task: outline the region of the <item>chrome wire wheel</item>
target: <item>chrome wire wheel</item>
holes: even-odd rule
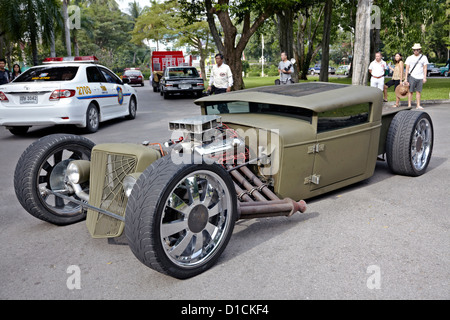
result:
[[[433,139],[432,134],[432,129],[430,123],[427,118],[422,118],[416,125],[412,140],[411,147],[411,158],[414,168],[419,171],[423,169],[427,165],[429,157],[431,153],[431,148]]]
[[[161,218],[160,229],[161,242],[165,253],[170,260],[177,265],[184,268],[189,268],[205,263],[222,244],[222,240],[230,227],[231,221],[231,210],[232,206],[230,192],[222,178],[212,171],[196,171],[183,178],[170,193],[165,203],[164,212]]]

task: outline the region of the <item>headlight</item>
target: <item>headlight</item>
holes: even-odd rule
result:
[[[66,173],[68,180],[74,184],[79,184],[85,182],[89,180],[90,168],[90,161],[86,160],[75,160],[70,162],[67,168]]]
[[[134,173],[126,176],[123,181],[122,184],[124,192],[127,198],[131,195],[131,192],[138,178],[141,173]]]

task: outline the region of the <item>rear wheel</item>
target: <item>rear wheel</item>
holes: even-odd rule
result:
[[[133,97],[130,99],[129,106],[129,114],[125,118],[131,120],[136,118],[137,109],[137,105],[135,97]]]
[[[207,270],[214,265],[225,248],[231,236],[237,216],[237,202],[235,189],[230,176],[223,168],[217,165],[195,164],[186,165],[182,164],[177,165],[173,163],[170,156],[166,156],[155,162],[141,175],[133,189],[127,204],[125,230],[129,245],[133,253],[142,263],[155,270],[180,279],[189,278]]]
[[[434,134],[432,122],[430,117],[427,113],[418,111],[400,111],[394,118],[391,123],[388,133],[386,144],[386,151],[387,161],[390,168],[394,173],[411,176],[418,176],[424,174],[427,168],[432,154]]]
[[[65,225],[77,222],[84,219],[86,216],[85,210],[79,205],[56,196],[45,194],[41,189],[59,190],[64,189],[64,182],[65,174],[68,164],[73,160],[90,160],[91,151],[95,144],[86,138],[75,135],[63,134],[54,134],[42,138],[36,141],[25,150],[17,163],[14,175],[14,187],[17,198],[25,210],[37,218],[58,225]],[[65,194],[78,200],[79,200],[75,195]],[[88,189],[88,185],[82,187]]]
[[[96,105],[92,103],[88,106],[86,113],[86,126],[84,131],[87,133],[94,133],[98,131],[99,127],[100,119],[99,110],[98,110]]]

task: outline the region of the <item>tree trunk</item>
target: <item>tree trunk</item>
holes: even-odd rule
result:
[[[321,47],[321,42],[314,48],[314,43],[316,36],[318,27],[322,18],[324,10],[324,5],[320,10],[317,20],[317,24],[312,28],[311,16],[308,8],[305,13],[300,13],[298,20],[297,41],[296,48],[294,48],[295,54],[298,59],[296,59],[298,62],[298,67],[301,80],[307,80],[308,71],[311,61],[318,53]],[[309,21],[309,26],[308,31],[306,30],[308,26]],[[309,45],[305,46],[305,41]]]
[[[54,29],[51,30],[50,39],[50,57],[56,57],[56,53],[55,40],[55,34]]]
[[[216,44],[219,50],[224,56],[225,61],[229,66],[233,75],[233,90],[240,90],[244,88],[244,84],[242,74],[242,54],[250,38],[271,14],[270,12],[263,12],[251,23],[251,12],[246,12],[243,19],[242,33],[240,35],[239,42],[237,39],[238,31],[231,18],[228,9],[224,10],[213,8],[210,0],[205,0],[205,4],[207,11],[207,17],[210,29]],[[223,36],[224,39],[222,44],[221,38],[218,33],[214,22],[214,18],[213,14],[216,14],[222,27],[224,35]],[[218,5],[224,5],[229,2],[225,0],[219,0]]]
[[[32,28],[31,27],[30,34],[30,41],[31,45],[32,57],[33,65],[35,66],[39,64],[38,59],[37,39],[37,36],[34,29]]]
[[[206,10],[207,20],[210,30],[219,53],[224,54],[225,48],[224,50],[224,45],[218,31],[215,23],[214,14],[215,10],[212,6],[212,4],[211,0],[205,0],[205,4]]]
[[[328,82],[329,55],[330,37],[331,30],[332,8],[332,0],[327,0],[325,5],[324,20],[323,38],[321,47],[322,47],[321,70],[320,69],[319,81]]]
[[[297,66],[299,61],[297,59],[298,55],[294,54],[294,33],[293,28],[294,14],[292,9],[289,7],[277,13],[278,36],[279,40],[280,52],[285,52],[288,58],[288,59],[295,58],[297,62]],[[298,72],[298,68],[294,68],[294,73],[290,76],[294,82],[298,82],[299,77]]]
[[[353,60],[352,65],[353,65],[352,84],[355,85],[366,85],[368,78],[368,68],[370,61],[370,0],[358,0],[358,6],[356,15],[355,34],[355,39]]]
[[[200,67],[202,79],[204,79],[206,82],[207,76],[206,78],[205,62],[207,53],[208,45],[208,41],[206,40],[205,50],[203,47],[201,38],[197,38],[197,48],[199,53],[200,59]]]

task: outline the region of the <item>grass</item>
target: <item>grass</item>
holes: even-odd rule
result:
[[[428,77],[427,82],[423,87],[422,95],[421,100],[437,100],[450,99],[450,78],[444,78],[446,79],[439,78]],[[279,77],[251,77],[247,78],[244,78],[245,88],[251,88],[263,86],[273,85],[275,80]],[[351,84],[351,79],[346,77],[330,77],[329,81],[333,83]],[[395,96],[394,87],[388,88],[388,101],[395,102]],[[308,76],[308,80],[303,80],[299,82],[307,82],[318,81],[319,77],[317,76]],[[415,100],[415,94],[412,99]],[[407,98],[403,99],[407,101]]]

